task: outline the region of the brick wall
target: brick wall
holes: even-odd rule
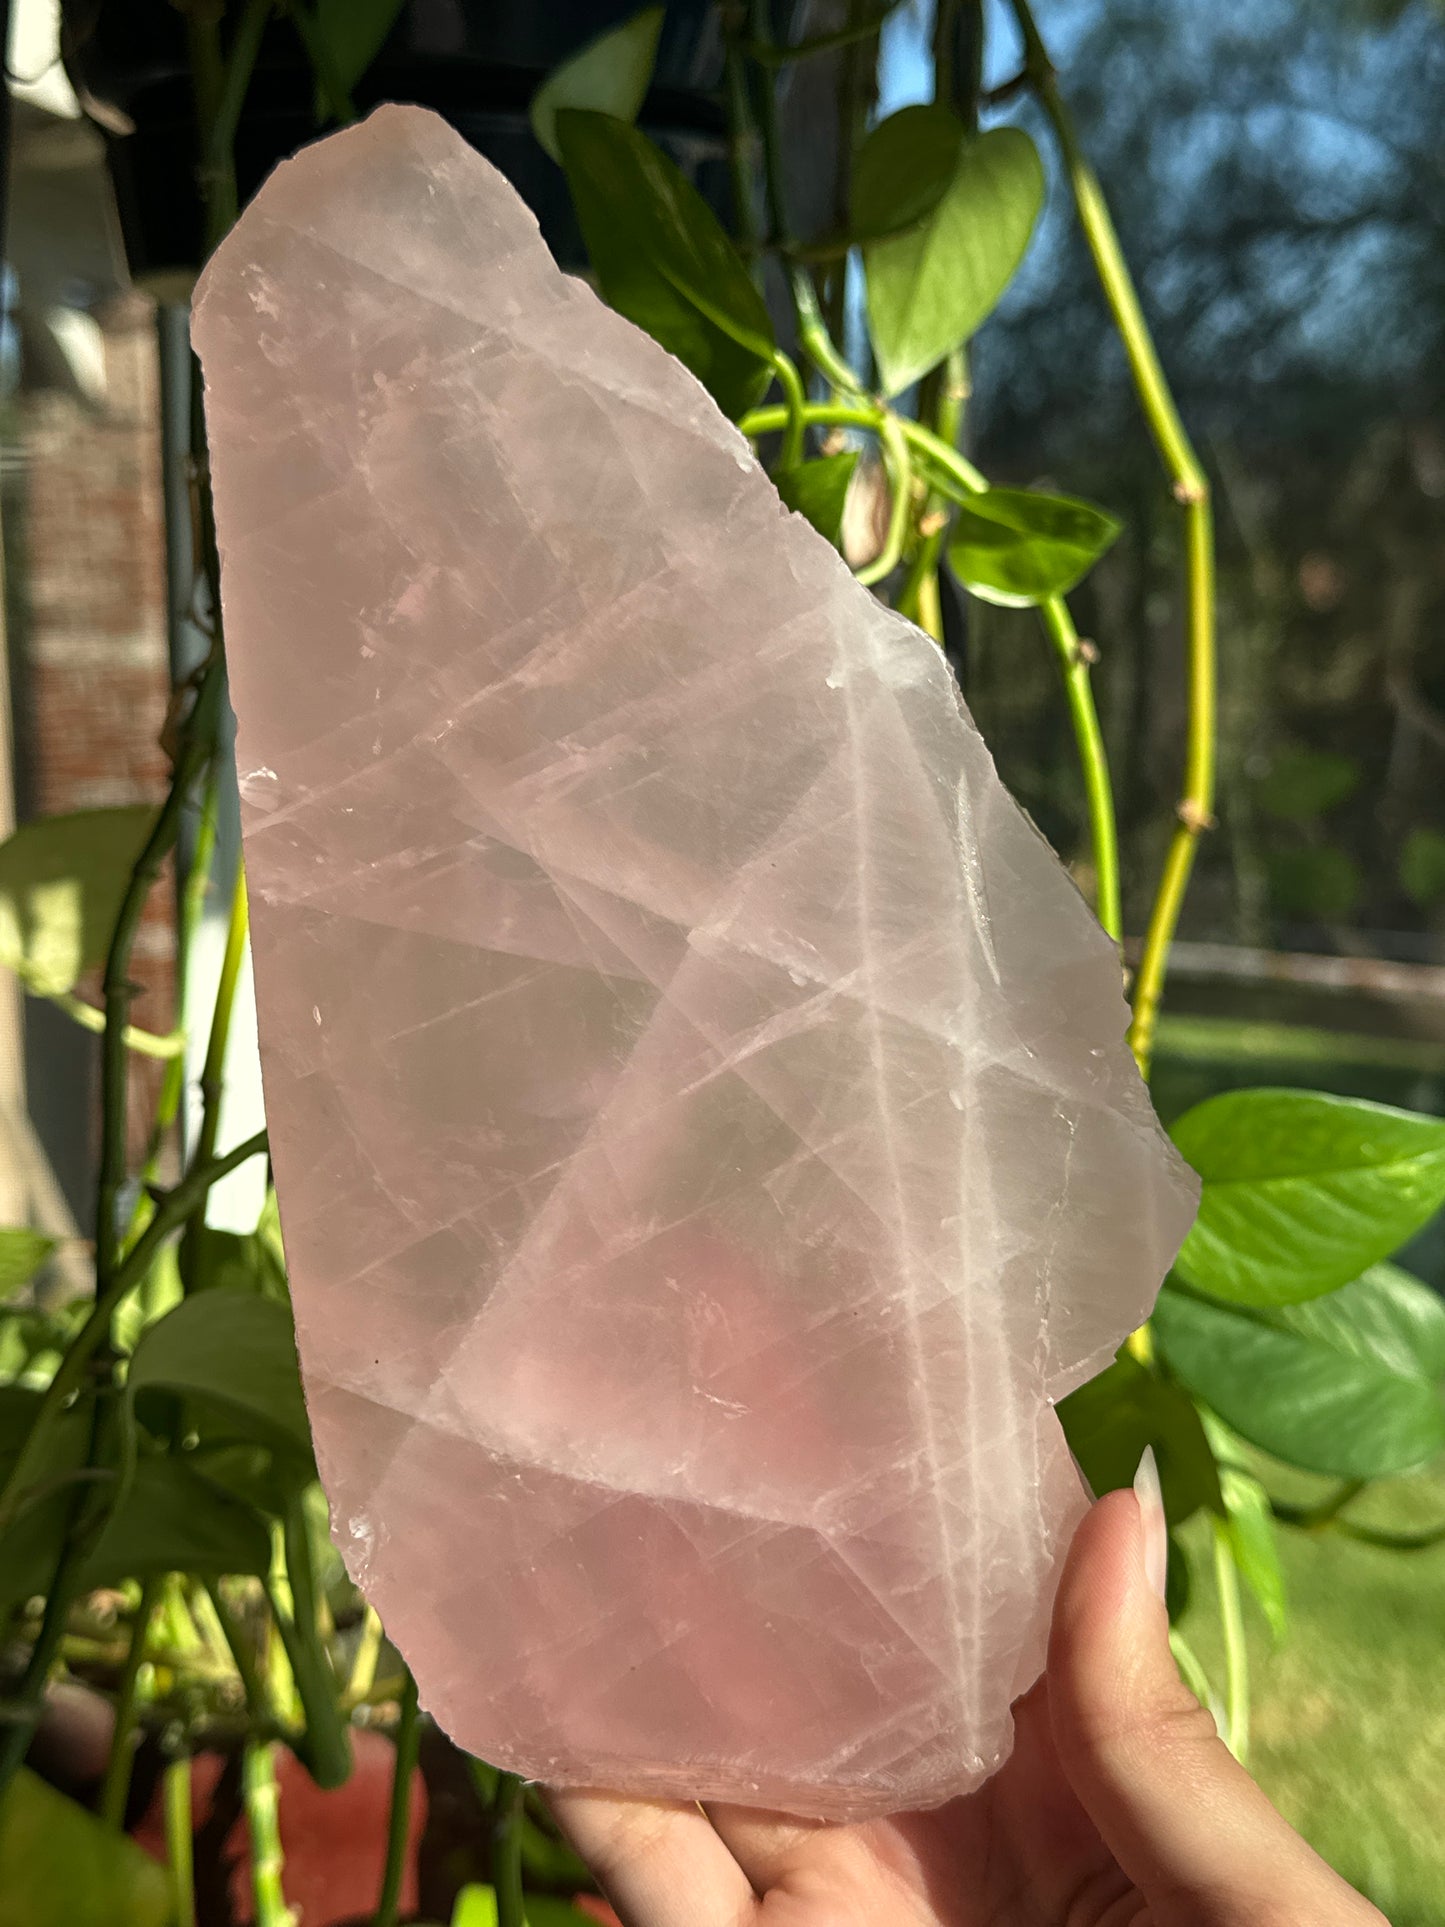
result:
[[[6,537],[19,815],[24,818],[162,798],[168,765],[159,743],[168,697],[157,355],[153,311],[145,298],[130,293],[101,312],[107,399],[99,412],[57,391],[21,392],[15,404],[6,488]],[[48,1006],[26,1001],[26,1059],[31,1113],[78,1219],[89,1227],[96,1126],[96,1045]],[[134,1022],[161,1033],[172,1027],[173,966],[169,887],[156,890],[136,946]],[[132,1058],[131,1149],[144,1143],[159,1072],[154,1062]]]

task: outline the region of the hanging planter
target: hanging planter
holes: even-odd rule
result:
[[[532,96],[548,72],[591,40],[637,12],[636,0],[405,0],[378,48],[352,43],[364,59],[339,75],[357,114],[386,99],[432,107],[508,176],[535,212],[553,253],[568,267],[585,259],[562,172],[537,143],[527,115]],[[62,0],[66,67],[77,90],[103,128],[128,261],[135,280],[163,297],[185,298],[204,254],[194,103],[185,18],[172,0]],[[668,0],[652,79],[638,122],[724,216],[730,205],[721,24],[713,0]],[[243,205],[274,166],[336,118],[318,103],[317,76],[295,19],[279,14],[267,24],[235,138],[236,180]],[[348,37],[355,32],[357,0],[312,9]],[[222,28],[230,36],[240,7],[231,7]]]

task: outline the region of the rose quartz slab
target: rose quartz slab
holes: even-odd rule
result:
[[[391,106],[282,165],[218,253],[198,296],[239,747],[266,1090],[308,1399],[339,1544],[442,1724],[467,1748],[532,1777],[845,1816],[932,1804],[979,1783],[1009,1751],[1011,1701],[1038,1673],[1056,1568],[1084,1501],[1050,1402],[1100,1367],[1144,1315],[1192,1215],[1195,1187],[1160,1133],[1126,1047],[1118,958],[1049,849],[1007,795],[932,643],[876,601],[775,491],[743,441],[685,369],[554,265],[514,190],[436,117]]]

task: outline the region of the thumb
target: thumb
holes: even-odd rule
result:
[[[1219,1738],[1212,1717],[1181,1681],[1169,1649],[1167,1613],[1160,1593],[1165,1551],[1163,1514],[1155,1493],[1112,1492],[1091,1509],[1077,1532],[1061,1580],[1053,1617],[1048,1666],[1049,1705],[1056,1749],[1071,1786],[1120,1866],[1145,1897],[1160,1927],[1273,1921],[1363,1927],[1383,1918],[1330,1870],[1281,1817]]]

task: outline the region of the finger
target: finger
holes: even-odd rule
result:
[[[708,1806],[709,1817],[765,1902],[762,1920],[784,1895],[810,1920],[836,1927],[943,1927],[937,1895],[979,1878],[972,1839],[963,1820],[962,1801],[932,1813],[900,1815],[854,1824],[807,1820],[739,1807]]]
[[[547,1799],[559,1825],[593,1872],[626,1927],[750,1927],[756,1916],[756,1895],[747,1877],[698,1805],[571,1789],[548,1791]]]
[[[784,1881],[790,1870],[813,1847],[817,1835],[828,1829],[828,1823],[718,1802],[708,1804],[706,1810],[710,1822],[757,1892],[764,1895]]]
[[[1058,1755],[1074,1790],[1122,1867],[1150,1901],[1161,1921],[1197,1917],[1201,1902],[1240,1920],[1278,1917],[1332,1923],[1379,1922],[1380,1916],[1329,1869],[1285,1822],[1218,1737],[1212,1718],[1180,1680],[1169,1649],[1167,1612],[1148,1569],[1159,1560],[1133,1492],[1111,1492],[1090,1511],[1076,1534],[1063,1574],[1054,1612],[1048,1666],[1050,1712]]]

